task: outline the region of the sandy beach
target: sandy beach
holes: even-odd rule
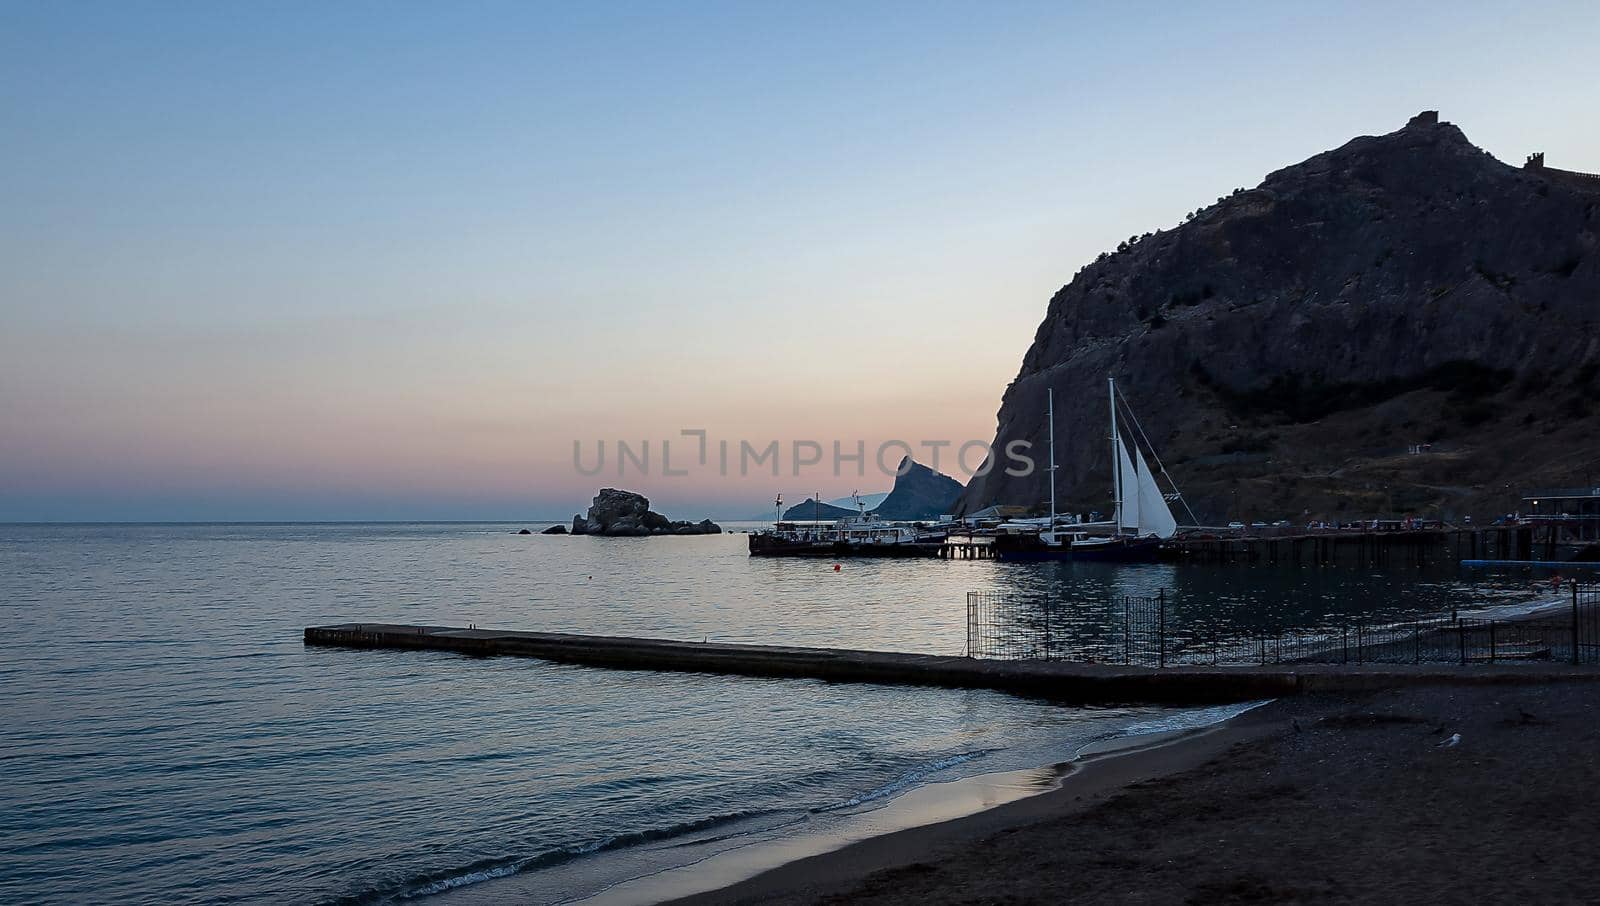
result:
[[[684,904],[807,903],[891,904],[1117,902],[1134,903],[1477,902],[1592,902],[1592,831],[1600,812],[1600,728],[1593,719],[1596,683],[1538,685],[1418,687],[1358,697],[1303,697],[1256,709],[1213,731],[1129,754],[1087,761],[1052,792],[956,820],[886,835],[793,863],[717,892],[676,901]]]

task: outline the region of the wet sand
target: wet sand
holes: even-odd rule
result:
[[[881,807],[845,817],[823,828],[726,850],[694,862],[623,882],[578,902],[585,906],[640,906],[703,895],[772,872],[778,877],[797,871],[803,879],[810,859],[843,851],[868,871],[883,866],[882,852],[894,853],[903,833],[920,845],[929,833],[967,832],[1030,813],[1028,803],[1069,786],[1076,790],[1111,789],[1143,777],[1172,770],[1174,757],[1195,763],[1256,730],[1214,725],[1200,729],[1174,730],[1106,739],[1086,746],[1073,761],[1045,767],[985,774],[915,787]]]
[[[795,862],[722,890],[677,901],[698,904],[781,903],[866,903],[889,904],[1114,902],[1127,903],[1366,903],[1593,902],[1597,898],[1591,849],[1600,817],[1600,682],[1539,685],[1415,687],[1360,697],[1303,697],[1255,710],[1217,730],[1173,744],[1087,763],[1056,790],[961,819],[889,834]],[[1459,744],[1439,746],[1459,732]]]

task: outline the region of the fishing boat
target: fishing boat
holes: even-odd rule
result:
[[[867,514],[859,495],[854,495],[860,512],[858,516],[841,519],[829,523],[821,522],[776,521],[773,529],[754,532],[748,536],[750,556],[816,557],[937,557],[949,536],[946,530],[917,523],[883,520]],[[781,514],[782,499],[780,494],[775,506]]]
[[[1054,440],[1053,389],[1048,394],[1050,515],[1042,520],[1001,524],[994,539],[995,554],[1002,560],[1076,560],[1122,562],[1151,562],[1158,559],[1162,542],[1176,534],[1177,523],[1168,502],[1181,501],[1181,494],[1164,492],[1140,447],[1118,419],[1119,396],[1114,379],[1108,378],[1114,510],[1110,521],[1088,522],[1069,517],[1064,520],[1057,512],[1055,479],[1057,467]],[[1131,426],[1143,436],[1129,409]],[[1160,474],[1172,484],[1163,466]],[[1160,464],[1152,448],[1151,456]]]

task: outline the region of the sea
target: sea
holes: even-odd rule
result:
[[[750,559],[743,534],[627,539],[516,534],[548,523],[0,525],[0,903],[192,903],[601,902],[618,890],[637,891],[724,853],[857,831],[913,792],[1064,762],[1091,744],[1212,723],[1238,710],[1063,706],[992,692],[602,670],[511,658],[305,647],[305,626],[350,621],[384,621],[960,654],[966,644],[965,601],[968,591],[1048,593],[1098,614],[1117,596],[1165,593],[1188,609],[1293,624],[1516,606],[1539,596],[1540,583],[1520,574],[1465,574],[1451,563],[1431,568],[1017,564],[983,560],[846,560]]]

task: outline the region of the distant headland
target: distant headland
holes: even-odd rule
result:
[[[893,489],[867,514],[888,520],[914,520],[933,519],[950,514],[963,489],[962,483],[906,456],[897,467]],[[859,511],[810,498],[783,511],[781,519],[794,521],[815,520],[834,520],[859,516]]]

